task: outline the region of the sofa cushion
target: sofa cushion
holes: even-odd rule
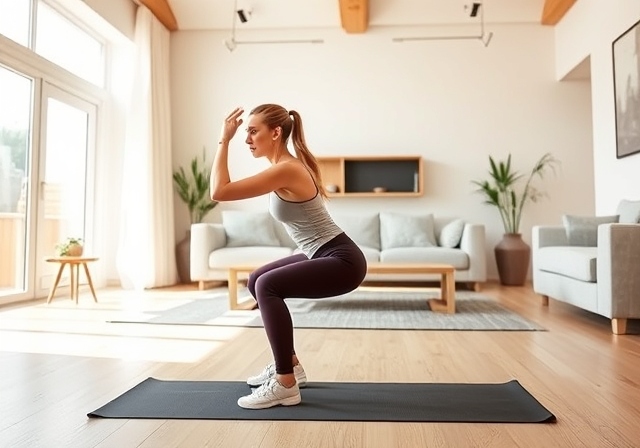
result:
[[[640,223],[640,200],[636,201],[622,200],[619,204],[616,212],[619,216],[619,223],[631,224]]]
[[[380,223],[378,213],[331,213],[332,217],[335,223],[355,242],[359,245],[375,249],[380,251]]]
[[[562,219],[570,246],[578,246],[597,247],[597,229],[600,224],[617,223],[619,219],[619,215],[607,216],[596,216],[592,217],[584,216],[564,215]]]
[[[536,269],[562,275],[579,280],[589,282],[597,282],[597,247],[561,246],[550,246],[537,249],[536,260]]]
[[[360,245],[359,247],[363,253],[364,256],[368,263],[376,263],[380,261],[380,251],[374,248],[369,247]]]
[[[403,247],[428,247],[437,246],[434,228],[434,219],[432,214],[424,215],[413,215],[382,212],[380,215],[380,238],[382,250]]]
[[[425,263],[448,264],[459,270],[464,270],[469,269],[470,263],[469,257],[467,253],[459,249],[455,249],[438,247],[405,247],[399,248],[386,249],[380,252],[380,262],[385,263]]]
[[[246,247],[222,248],[211,252],[209,256],[209,267],[212,269],[224,269],[233,265],[253,265],[260,266],[284,257],[291,255],[293,251],[291,248],[285,247],[248,246]]]
[[[462,236],[465,225],[465,221],[461,219],[455,219],[444,226],[440,232],[438,238],[438,242],[439,246],[447,248],[454,248],[459,246]]]
[[[275,232],[273,219],[268,212],[253,212],[234,210],[226,210],[222,212],[222,223],[224,227],[227,238],[227,247],[268,246],[281,246],[280,241]]]

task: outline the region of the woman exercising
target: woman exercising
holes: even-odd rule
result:
[[[357,288],[365,277],[367,267],[365,257],[359,248],[333,221],[325,206],[326,193],[323,187],[317,161],[306,145],[300,114],[274,104],[263,104],[249,112],[246,142],[254,157],[266,157],[272,165],[258,174],[236,181],[231,181],[228,168],[228,153],[229,143],[242,123],[243,108],[236,108],[224,119],[219,144],[212,167],[210,190],[212,200],[223,202],[238,200],[270,194],[270,212],[274,218],[281,222],[301,252],[267,264],[249,275],[248,289],[257,302],[274,359],[261,373],[248,379],[248,385],[259,386],[249,395],[239,398],[238,405],[248,409],[263,409],[278,405],[295,405],[301,402],[300,388],[306,385],[306,375],[294,350],[292,318],[285,302],[285,298],[301,298],[318,299],[345,294]],[[290,153],[287,146],[291,136],[295,155]]]

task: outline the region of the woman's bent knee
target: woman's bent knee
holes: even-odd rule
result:
[[[254,299],[257,299],[256,294],[256,283],[259,277],[259,275],[254,271],[249,274],[248,278],[247,287],[250,293]]]

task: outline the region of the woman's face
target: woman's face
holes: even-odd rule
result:
[[[276,148],[275,141],[277,134],[277,130],[271,130],[262,120],[260,114],[255,115],[250,115],[247,128],[247,137],[245,141],[248,145],[254,157],[270,157]]]

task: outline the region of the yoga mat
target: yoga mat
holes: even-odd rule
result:
[[[555,417],[521,386],[517,380],[496,384],[402,383],[367,383],[311,382],[301,391],[302,403],[295,406],[279,406],[262,410],[247,410],[237,406],[237,399],[251,391],[245,382],[203,381],[169,381],[149,378],[107,404],[88,414],[89,417],[139,419],[293,420],[308,421],[376,421],[399,422],[467,422],[490,423],[542,423],[555,421]]]

